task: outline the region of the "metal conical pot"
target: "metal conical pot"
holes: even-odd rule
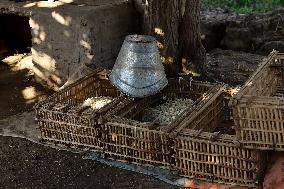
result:
[[[140,35],[130,35],[126,37],[112,71],[110,78],[111,82],[119,89],[124,93],[130,96],[135,97],[143,97],[155,94],[164,88],[168,83],[165,73],[164,69],[156,42],[155,38],[150,36]]]

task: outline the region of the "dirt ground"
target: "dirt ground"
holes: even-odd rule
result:
[[[16,65],[10,65],[0,62],[0,119],[5,118],[9,116],[29,110],[31,110],[35,102],[41,97],[48,95],[52,93],[52,91],[45,88],[36,82],[34,78],[32,73],[30,73],[28,69],[20,69],[16,68]]]
[[[65,151],[61,151],[40,145],[34,143],[23,139],[7,137],[0,137],[0,162],[2,162],[0,168],[0,188],[72,188],[93,188],[100,189],[123,188],[127,189],[152,188],[162,189],[167,188],[175,188],[174,186],[168,185],[160,181],[147,176],[132,172],[110,167],[91,160],[86,160],[82,159],[81,154],[77,154]]]

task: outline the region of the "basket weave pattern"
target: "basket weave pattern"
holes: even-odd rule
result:
[[[223,86],[191,81],[182,78],[176,79],[169,79],[169,85],[160,94],[141,99],[133,99],[122,96],[110,83],[107,78],[97,72],[82,79],[40,103],[35,107],[43,141],[79,147],[90,148],[100,152],[107,158],[138,164],[147,164],[171,169],[184,176],[209,181],[247,186],[257,186],[265,166],[265,154],[260,151],[243,148],[235,135],[231,135],[232,122],[228,105],[228,99]],[[195,101],[169,124],[163,125],[155,121],[145,122],[141,119],[149,107],[158,102],[164,95],[168,98],[189,98]],[[97,111],[85,111],[85,109],[73,109],[77,104],[81,104],[85,99],[96,96],[104,96],[115,97],[114,101]],[[64,104],[58,108],[57,104]]]
[[[266,156],[264,152],[243,148],[232,131],[233,121],[229,113],[230,111],[228,104],[228,95],[226,92],[222,92],[213,96],[212,98],[208,99],[204,105],[196,109],[189,117],[189,119],[183,121],[172,133],[174,133],[175,151],[175,168],[181,176],[182,175],[208,181],[215,181],[215,182],[235,184],[247,186],[256,186],[261,178],[262,173],[265,168]]]
[[[173,128],[183,120],[187,116],[203,101],[203,96],[207,91],[207,96],[212,96],[216,91],[220,90],[220,85],[211,85],[206,83],[196,82],[191,82],[181,78],[179,79],[169,79],[169,85],[160,94],[139,100],[135,101],[127,106],[119,108],[108,117],[104,132],[103,133],[103,141],[104,145],[103,152],[109,158],[141,164],[139,163],[162,166],[162,167],[169,168],[173,161],[174,163],[173,154],[173,140],[166,131],[170,128]],[[161,125],[155,122],[156,121],[150,122],[137,121],[147,110],[153,104],[159,100],[161,96],[165,96],[168,98],[190,98],[196,102],[188,108],[168,125]]]
[[[273,51],[260,65],[258,69],[246,83],[238,93],[233,97],[231,102],[238,138],[245,147],[255,149],[284,151],[284,90],[284,84],[283,80],[284,74],[284,54]]]
[[[100,74],[102,70],[96,70],[93,74],[81,79],[68,87],[56,93],[44,101],[40,102],[35,106],[36,114],[36,118],[38,122],[41,133],[41,137],[44,141],[48,142],[74,146],[79,147],[99,148],[101,145],[100,139],[101,135],[101,130],[100,123],[103,115],[114,106],[122,102],[126,97],[121,96],[119,91],[113,87],[106,76],[102,74]],[[92,110],[86,112],[86,108],[80,108],[80,104],[89,97],[94,97],[96,96],[107,96],[116,98],[115,100],[98,111]],[[62,107],[57,107],[59,103]]]

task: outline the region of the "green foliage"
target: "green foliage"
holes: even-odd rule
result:
[[[260,12],[265,12],[273,9],[277,7],[284,6],[284,0],[203,0],[203,5],[202,3],[203,9],[205,9],[219,7],[224,8],[228,8],[241,13]]]

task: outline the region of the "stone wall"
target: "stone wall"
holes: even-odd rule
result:
[[[88,2],[94,4],[86,5],[67,4],[59,2],[49,3],[45,2],[25,3],[16,3],[12,4],[4,1],[0,3],[0,11],[5,13],[29,16],[32,35],[32,45],[33,69],[37,77],[55,89],[57,89],[61,86],[83,65],[90,65],[98,67],[112,68],[123,41],[126,35],[136,33],[139,31],[137,20],[137,14],[129,1],[113,1],[109,4],[104,2],[102,5],[92,6],[102,1],[83,0],[77,3]]]

